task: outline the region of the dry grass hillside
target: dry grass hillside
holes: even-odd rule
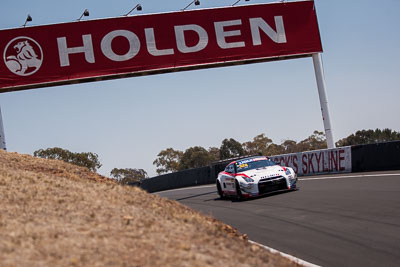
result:
[[[34,158],[28,155],[0,151],[0,266],[290,266],[292,263],[247,242],[245,237],[229,226],[172,201],[145,192],[137,188],[121,186],[106,178],[90,172],[86,169],[59,161]]]

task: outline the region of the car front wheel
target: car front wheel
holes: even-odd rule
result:
[[[217,188],[218,194],[222,200],[223,199],[225,198],[223,193],[221,187],[220,183],[217,181]]]
[[[239,183],[236,179],[235,181],[236,193],[238,198],[241,199],[243,198]]]

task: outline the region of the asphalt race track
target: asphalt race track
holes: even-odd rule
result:
[[[400,266],[400,171],[394,172],[364,173],[308,177],[300,178],[298,191],[273,194],[250,200],[242,201],[223,200],[219,199],[214,185],[171,190],[157,193],[162,196],[173,199],[231,225],[249,236],[249,239],[312,263],[323,266]]]

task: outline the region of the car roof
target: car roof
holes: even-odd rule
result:
[[[229,165],[238,163],[239,162],[247,161],[260,160],[269,160],[269,158],[265,156],[255,156],[251,157],[243,158],[242,159],[231,162]]]

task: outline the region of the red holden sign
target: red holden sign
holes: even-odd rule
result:
[[[75,22],[6,30],[0,30],[0,52],[2,56],[0,63],[0,92],[4,92],[55,85],[108,79],[209,67],[309,56],[322,50],[316,14],[313,1],[298,1],[300,2],[265,4],[189,11]]]

